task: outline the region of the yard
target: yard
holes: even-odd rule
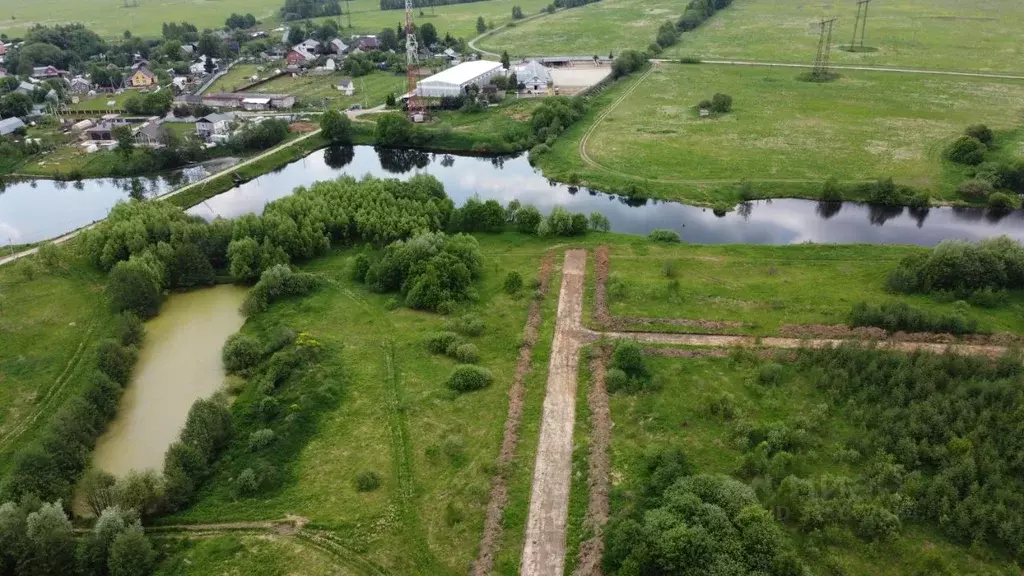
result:
[[[864,46],[878,51],[853,53],[832,49],[832,61],[837,64],[883,65],[946,70],[1024,72],[1024,45],[1019,41],[1018,33],[1024,22],[1024,4],[1016,0],[888,0],[870,3]],[[706,58],[755,59],[768,61],[808,63],[813,61],[819,37],[817,22],[822,17],[839,16],[834,38],[835,45],[848,45],[852,37],[856,11],[855,2],[834,3],[830,0],[813,0],[809,2],[786,2],[774,0],[736,0],[695,31],[684,35],[680,44],[667,52],[666,56],[691,54]]]
[[[271,63],[267,64],[237,64],[207,88],[203,93],[210,94],[224,92],[234,92],[240,88],[245,84],[249,83],[254,75],[265,77],[271,75],[275,69],[280,68],[280,63]]]
[[[123,104],[126,99],[135,92],[130,90],[125,90],[121,94],[105,93],[100,93],[91,98],[83,95],[79,96],[79,103],[69,105],[70,110],[85,111],[100,111],[123,110]],[[111,101],[115,103],[112,105],[107,105]]]
[[[248,91],[265,94],[280,93],[295,94],[298,102],[309,108],[321,109],[327,99],[326,105],[331,108],[345,109],[354,104],[359,104],[367,109],[384,103],[389,92],[398,96],[406,91],[406,77],[396,75],[390,72],[374,72],[365,76],[353,78],[339,72],[322,75],[311,74],[295,77],[285,75],[252,88]],[[336,88],[342,79],[352,79],[355,85],[355,93],[351,96],[346,96]]]
[[[822,182],[831,177],[850,182],[892,177],[895,181],[927,190],[934,199],[956,200],[955,186],[967,177],[967,170],[942,159],[943,147],[972,123],[985,123],[997,131],[1001,154],[1015,153],[1024,134],[1020,127],[1024,82],[912,75],[886,72],[846,71],[838,81],[823,84],[798,81],[796,71],[789,69],[666,64],[656,67],[648,77],[621,82],[600,96],[588,118],[572,127],[539,162],[556,179],[575,175],[590,186],[617,191],[633,186],[654,196],[702,201],[738,200],[736,193],[727,191],[745,178],[760,196],[819,196]],[[698,118],[696,104],[720,92],[733,96],[733,111],[718,117]],[[584,150],[594,165],[580,160],[580,140],[589,133]]]

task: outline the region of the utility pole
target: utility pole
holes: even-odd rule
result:
[[[860,0],[857,4],[864,3],[863,19],[861,27],[861,32],[860,47],[863,48],[864,44],[864,39],[866,31],[866,27],[868,11],[869,5],[871,0]]]
[[[861,35],[859,46],[863,47],[864,41],[864,35],[866,28],[867,15],[868,11],[868,6],[871,0],[857,0],[857,14],[853,34],[850,45],[850,51],[852,52],[857,44],[857,33],[860,29]]]
[[[828,74],[833,28],[837,18],[834,17],[828,20],[822,19],[820,23],[820,33],[817,53],[812,70],[812,77],[818,80],[825,79]]]

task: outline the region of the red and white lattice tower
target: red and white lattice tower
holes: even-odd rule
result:
[[[418,64],[418,44],[416,39],[415,28],[413,22],[413,5],[412,0],[405,0],[405,22],[406,42],[407,64],[407,73],[409,97],[407,102],[409,115],[412,115],[425,113],[425,107],[421,99],[417,98]]]

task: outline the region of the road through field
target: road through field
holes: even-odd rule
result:
[[[576,390],[582,329],[581,325],[587,252],[578,249],[566,251],[546,389],[544,400],[539,442],[536,457],[524,546],[520,567],[521,576],[562,576],[564,571],[566,530],[572,462],[572,441],[575,419]]]

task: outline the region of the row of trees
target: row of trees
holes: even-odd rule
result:
[[[974,243],[957,240],[945,240],[929,252],[916,253],[904,258],[890,274],[888,281],[889,289],[896,292],[917,293],[950,292],[958,297],[966,297],[983,290],[1011,290],[1024,288],[1024,244],[1004,236]]]
[[[890,332],[923,332],[946,333],[959,335],[979,332],[977,319],[968,317],[962,308],[950,313],[941,313],[924,310],[899,301],[891,301],[878,305],[862,302],[854,304],[850,313],[849,325],[855,327],[878,327]]]
[[[281,11],[282,18],[286,21],[297,20],[304,20],[312,18],[335,16],[342,15],[342,10],[340,0],[286,0]]]

